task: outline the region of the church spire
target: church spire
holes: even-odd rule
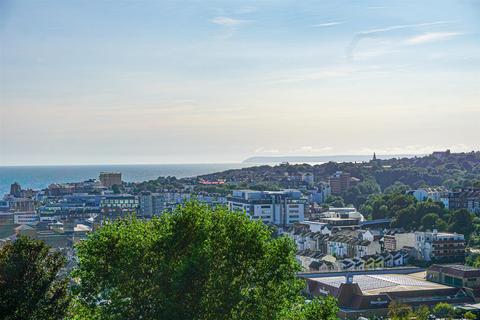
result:
[[[372,160],[375,161],[377,160],[376,155],[376,154],[374,151],[373,158]]]

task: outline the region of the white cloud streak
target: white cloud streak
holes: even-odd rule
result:
[[[428,32],[430,33],[425,33],[408,39],[406,40],[406,44],[410,45],[414,45],[432,42],[440,41],[449,39],[456,36],[461,35],[461,33],[455,32]]]
[[[234,19],[234,18],[222,16],[219,16],[209,20],[213,23],[221,26],[228,27],[235,27],[239,26],[248,22],[247,20]]]
[[[394,25],[381,28],[377,28],[359,32],[355,34],[351,41],[346,49],[346,56],[348,60],[353,60],[355,50],[361,40],[365,39],[374,38],[379,36],[385,33],[393,31],[407,29],[424,27],[437,25],[448,24],[454,21],[434,21],[432,22],[428,22],[412,24]]]
[[[331,21],[333,22],[328,22],[322,23],[311,25],[311,27],[319,28],[330,27],[343,24],[345,22],[339,21]]]

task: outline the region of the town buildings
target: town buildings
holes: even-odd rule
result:
[[[463,188],[465,189],[460,189],[449,192],[443,201],[446,205],[447,208],[451,210],[466,209],[471,212],[476,214],[480,214],[480,188]]]
[[[244,211],[253,219],[262,221],[268,224],[274,224],[280,226],[287,226],[304,220],[306,200],[298,190],[288,190],[279,191],[264,191],[242,190],[234,190],[232,196],[227,198],[229,210],[237,210]]]
[[[14,212],[34,212],[35,210],[35,202],[33,199],[25,198],[19,198],[8,196],[10,197],[5,197],[4,200],[8,203],[9,211]]]
[[[324,182],[320,182],[315,189],[308,191],[310,192],[309,201],[317,204],[321,204],[325,202],[327,198],[327,197],[331,195],[331,189],[330,185]]]
[[[438,186],[434,187],[425,187],[410,191],[411,194],[419,201],[431,200],[435,202],[443,202],[443,199],[448,196],[448,192],[449,192],[447,188],[441,186]]]

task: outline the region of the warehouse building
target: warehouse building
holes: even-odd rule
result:
[[[361,271],[316,273],[306,273],[299,275],[307,281],[307,294],[313,297],[319,296],[332,295],[337,298],[340,309],[340,316],[348,318],[369,317],[374,315],[381,316],[386,315],[388,311],[388,305],[393,301],[415,307],[422,305],[434,305],[438,303],[447,301],[452,304],[473,303],[475,298],[465,289],[427,281],[425,270],[418,268],[397,268],[392,269]]]

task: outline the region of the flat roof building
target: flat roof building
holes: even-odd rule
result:
[[[249,215],[251,219],[260,220],[267,224],[269,223],[281,226],[287,226],[304,220],[306,199],[302,197],[301,191],[290,189],[279,191],[265,191],[243,190],[234,190],[232,196],[227,198],[229,210],[237,210],[244,211]]]
[[[480,269],[464,265],[457,264],[453,264],[441,265],[435,264],[427,269],[427,280],[447,285],[458,287],[463,287],[475,289],[476,288],[480,288]]]
[[[350,318],[356,318],[360,316],[386,315],[388,311],[388,306],[392,301],[413,306],[426,305],[434,305],[439,302],[448,301],[452,303],[472,303],[475,299],[463,289],[425,280],[425,272],[418,268],[395,268],[382,270],[358,271],[303,274],[299,275],[307,281],[307,292],[311,297],[331,295],[337,298],[340,309],[340,316]]]

